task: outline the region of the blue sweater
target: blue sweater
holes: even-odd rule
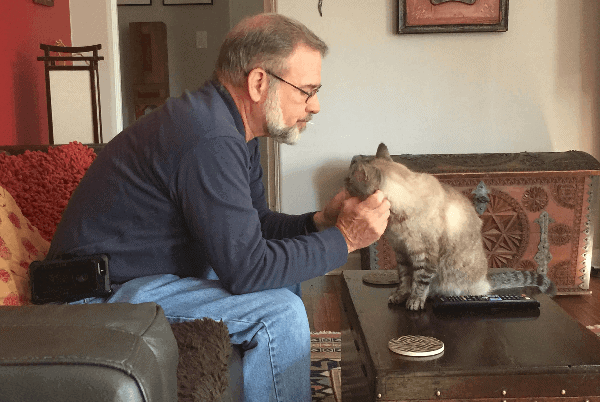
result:
[[[235,294],[289,286],[326,273],[347,262],[347,246],[341,232],[335,227],[317,233],[310,214],[295,216],[272,212],[268,209],[264,195],[258,139],[245,142],[245,131],[241,117],[229,93],[215,82],[208,82],[199,90],[171,99],[163,106],[126,129],[109,142],[90,167],[73,194],[54,235],[47,260],[70,255],[108,254],[111,279],[117,284],[139,277],[157,274],[170,274],[206,278],[212,267],[225,288]]]

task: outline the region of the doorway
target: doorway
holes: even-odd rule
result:
[[[193,90],[211,77],[218,53],[219,46],[227,32],[244,17],[262,12],[276,12],[276,0],[214,0],[212,5],[164,6],[162,0],[154,0],[147,6],[122,6],[114,7],[113,20],[118,22],[112,26],[117,26],[118,35],[113,35],[118,41],[122,103],[123,129],[135,121],[135,113],[131,55],[129,29],[129,23],[161,21],[165,24],[167,32],[167,52],[170,96],[180,96],[184,90]],[[261,162],[264,174],[263,183],[269,208],[274,211],[281,212],[279,145],[269,138],[260,138]],[[198,38],[203,40],[198,44]]]

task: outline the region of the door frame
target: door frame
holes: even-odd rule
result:
[[[263,149],[264,151],[266,147],[266,156],[263,160],[263,168],[266,179],[266,196],[268,205],[271,210],[277,212],[281,212],[281,201],[282,197],[281,190],[281,175],[280,152],[280,144],[272,139],[271,137],[266,137],[266,145]],[[277,11],[277,0],[264,0],[264,11],[276,13]]]

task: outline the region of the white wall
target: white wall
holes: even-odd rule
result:
[[[116,15],[116,0],[83,1],[79,0],[70,0],[71,32],[72,46],[84,46],[102,44],[102,50],[98,53],[106,59],[99,62],[99,67],[101,114],[104,142],[107,142],[122,130],[123,124],[121,111],[122,107],[121,90],[120,65],[118,46],[118,35]]]
[[[582,150],[600,158],[600,3],[595,0],[578,0],[510,1],[508,33],[395,35],[397,0],[366,0],[324,1],[320,18],[317,8],[295,0],[278,0],[277,12],[301,20],[328,43],[331,52],[323,62],[322,81],[323,87],[319,94],[321,112],[304,134],[297,146],[282,146],[282,208],[285,213],[298,213],[319,209],[340,187],[351,157],[356,154],[374,154],[379,141],[385,142],[393,154],[502,152]]]

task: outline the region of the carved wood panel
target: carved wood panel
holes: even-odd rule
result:
[[[479,216],[483,220],[482,233],[489,268],[501,268],[505,267],[546,273],[555,283],[560,293],[573,293],[586,289],[589,282],[590,259],[587,252],[590,246],[591,239],[586,230],[590,225],[589,214],[583,213],[589,209],[589,198],[586,189],[590,188],[591,180],[588,176],[574,176],[570,177],[514,177],[440,178],[440,181],[452,185],[468,197],[473,198],[472,192],[482,180],[490,191],[488,195],[490,200],[484,213]],[[376,262],[381,269],[393,269],[396,265],[395,256],[386,239],[382,238],[376,246]]]
[[[584,293],[588,290],[593,231],[592,206],[592,182],[597,183],[600,163],[588,154],[575,151],[557,153],[472,154],[424,155],[393,155],[394,160],[407,166],[412,170],[433,174],[442,182],[451,185],[473,200],[473,192],[482,181],[485,185],[489,201],[480,217],[483,221],[482,234],[490,268],[508,267],[521,270],[545,272],[556,284],[561,294]],[[386,239],[382,238],[365,255],[365,263],[380,269],[394,269],[396,264],[394,254]]]
[[[581,230],[582,224],[588,224],[589,217],[583,215],[583,211],[589,207],[589,201],[585,199],[585,190],[589,185],[585,176],[559,177],[526,177],[508,177],[496,176],[492,177],[439,179],[460,190],[468,197],[482,180],[490,191],[490,201],[485,212],[479,217],[483,220],[482,234],[490,268],[498,268],[507,267],[546,273],[555,283],[560,291],[568,292],[574,289],[579,289],[584,282],[581,277],[585,272],[585,261],[583,248],[589,241]]]

